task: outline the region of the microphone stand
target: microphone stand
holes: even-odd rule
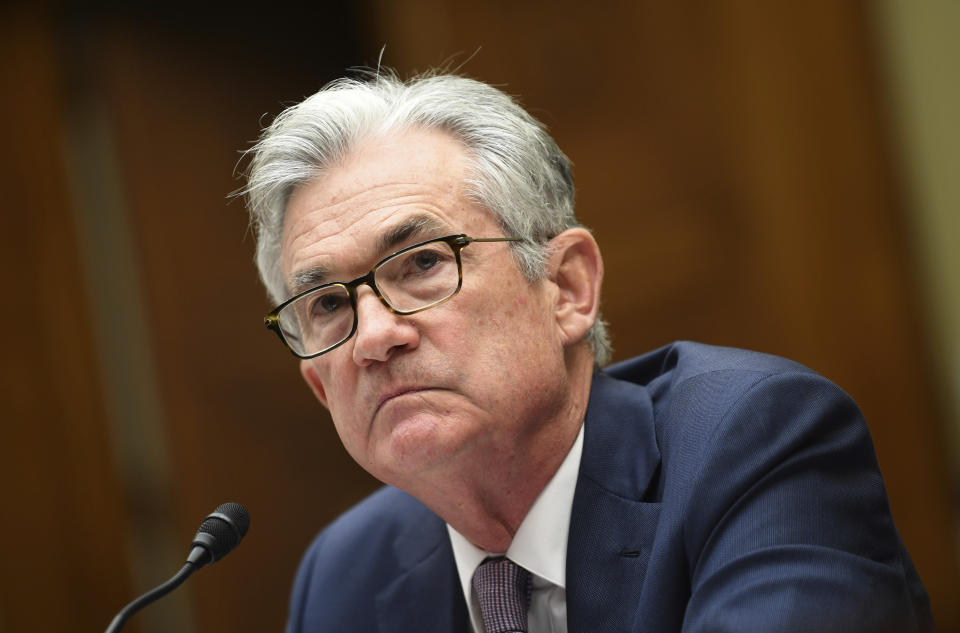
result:
[[[130,603],[117,614],[107,629],[105,633],[118,633],[130,617],[145,606],[163,597],[178,587],[199,567],[193,562],[188,560],[184,566],[169,580],[144,594]]]

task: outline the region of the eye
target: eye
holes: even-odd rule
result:
[[[330,293],[319,297],[313,304],[310,311],[313,316],[318,317],[327,316],[336,311],[343,306],[347,298],[339,294]]]
[[[407,289],[413,284],[435,283],[439,279],[446,280],[452,268],[456,277],[455,256],[446,243],[429,243],[408,251],[401,252],[387,260],[377,270],[377,285],[390,297],[396,288],[402,286]]]
[[[413,266],[420,271],[425,271],[431,269],[440,261],[441,257],[437,251],[424,250],[416,253],[413,258]]]

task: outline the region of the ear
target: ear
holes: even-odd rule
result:
[[[603,263],[599,248],[592,235],[586,229],[574,228],[561,233],[550,242],[551,253],[549,265],[549,276],[558,289],[555,314],[564,345],[568,346],[583,340],[598,314],[603,273]]]
[[[300,360],[300,371],[303,378],[316,397],[324,407],[329,409],[324,388],[311,360]]]

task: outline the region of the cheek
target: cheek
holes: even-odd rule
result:
[[[531,315],[527,314],[530,308],[530,303],[526,295],[520,294],[515,294],[509,301],[505,301],[503,305],[501,318],[503,322],[496,325],[500,326],[513,327],[522,326],[530,320]]]
[[[357,377],[355,372],[351,371],[350,365],[345,363],[329,363],[317,368],[317,375],[325,393],[326,404],[331,416],[339,428],[341,421],[349,419],[349,414],[356,409],[354,398],[357,388]],[[337,349],[334,353],[341,351]]]
[[[359,452],[359,436],[356,429],[356,425],[352,424],[341,415],[331,415],[335,428],[343,446],[356,460]]]
[[[546,362],[561,345],[552,332],[549,316],[540,302],[526,294],[518,294],[508,300],[504,297],[499,309],[489,310],[483,318],[474,320],[465,343],[483,366],[483,373],[512,381],[520,375],[531,375],[540,369],[539,365]]]
[[[494,284],[473,296],[466,308],[472,318],[471,322],[473,326],[487,326],[501,330],[505,328],[510,332],[525,327],[533,320],[539,320],[541,315],[536,311],[541,307],[531,294],[531,288],[526,282],[511,279]]]
[[[328,393],[330,415],[337,433],[345,449],[355,460],[362,463],[366,448],[367,436],[366,427],[358,406],[342,392],[334,388],[332,393]]]
[[[368,448],[366,438],[358,432],[356,424],[344,423],[343,418],[334,418],[334,425],[342,446],[352,460],[366,469],[370,461]]]

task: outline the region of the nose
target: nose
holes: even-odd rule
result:
[[[419,332],[409,319],[391,312],[370,288],[362,286],[357,289],[356,305],[358,322],[353,351],[353,359],[356,364],[363,366],[388,360],[396,351],[416,348],[419,342]]]

